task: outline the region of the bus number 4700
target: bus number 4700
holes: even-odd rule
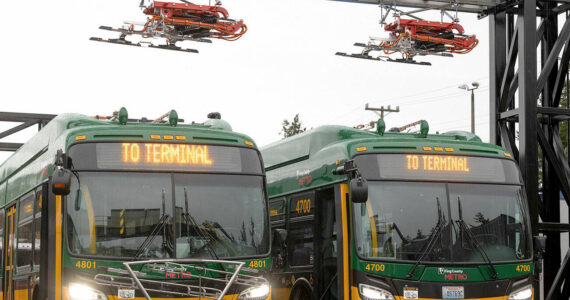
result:
[[[311,209],[311,199],[305,199],[297,201],[296,210],[297,213],[300,214],[305,214],[310,213]]]
[[[378,271],[384,272],[385,270],[385,265],[383,264],[367,264],[365,268],[365,270],[369,271],[373,271],[380,272]]]
[[[530,265],[517,265],[516,270],[518,272],[530,272]]]

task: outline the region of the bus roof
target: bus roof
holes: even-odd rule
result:
[[[332,170],[342,162],[351,159],[356,153],[392,153],[396,152],[417,153],[438,153],[439,149],[443,153],[448,153],[508,158],[512,159],[510,154],[504,149],[498,146],[482,142],[480,138],[471,133],[458,131],[441,134],[427,134],[426,136],[416,133],[384,132],[382,136],[378,132],[360,130],[345,126],[325,125],[308,131],[276,142],[262,148],[261,150],[267,172],[270,195],[280,194],[289,189],[299,190],[320,185],[319,182],[325,184],[346,179],[346,177],[332,175]],[[301,184],[303,175],[311,177],[309,184]]]
[[[208,119],[204,124],[179,124],[172,126],[166,123],[128,122],[125,126],[116,121],[98,120],[91,117],[79,114],[60,114],[50,122],[4,162],[0,166],[0,206],[7,199],[12,199],[8,194],[25,192],[43,181],[47,180],[47,176],[53,171],[56,153],[60,149],[65,152],[68,146],[78,141],[107,141],[111,140],[148,141],[163,141],[172,138],[177,141],[182,140],[189,143],[205,143],[246,146],[256,148],[255,144],[249,136],[234,132],[228,123],[219,119]],[[22,185],[22,189],[7,191],[6,184],[8,180],[15,181],[15,177],[22,178],[17,185]],[[47,167],[48,174],[42,171]]]

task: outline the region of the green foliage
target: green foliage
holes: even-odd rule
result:
[[[301,122],[299,119],[299,114],[296,114],[294,117],[292,122],[289,122],[289,121],[285,119],[282,123],[282,130],[281,134],[283,134],[283,138],[287,138],[306,131],[306,127],[303,127]]]
[[[480,212],[478,212],[475,216],[474,218],[475,222],[482,224],[485,224],[489,222],[490,220],[484,217],[484,215]]]

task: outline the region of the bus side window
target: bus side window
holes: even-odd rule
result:
[[[41,187],[36,190],[36,196],[34,210],[34,233],[33,250],[34,248],[33,259],[34,269],[37,270],[39,269],[40,261],[40,246],[41,224],[41,219],[42,197],[42,189]]]
[[[285,219],[285,212],[286,214],[285,205],[285,198],[280,198],[276,199],[273,199],[269,201],[270,220],[272,224],[272,225],[276,226],[283,225],[279,223],[283,223]]]
[[[291,197],[289,206],[289,218],[288,243],[288,261],[290,266],[294,267],[311,266],[315,264],[314,257],[314,207],[315,209],[314,193],[300,195]]]
[[[23,271],[30,270],[32,262],[32,254],[33,216],[35,197],[33,192],[23,197],[20,201],[18,225],[17,240],[17,249],[16,253],[18,272]]]
[[[290,223],[289,234],[289,243],[288,241],[289,249],[289,262],[290,266],[312,266],[314,263],[313,238],[313,221],[293,222]]]

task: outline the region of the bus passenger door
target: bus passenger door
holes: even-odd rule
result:
[[[335,215],[334,188],[327,188],[316,192],[316,201],[318,204],[316,211],[316,229],[315,241],[317,266],[316,271],[317,284],[316,288],[321,298],[328,299],[338,299],[338,288],[337,279],[338,275],[337,268],[337,237]]]
[[[337,247],[337,285],[338,297],[339,299],[350,300],[351,280],[350,254],[349,241],[350,243],[348,220],[349,215],[348,210],[350,204],[349,201],[349,185],[343,183],[334,186],[335,204],[336,235]]]
[[[15,204],[6,210],[6,225],[5,244],[6,248],[5,255],[4,285],[4,289],[3,300],[9,300],[13,299],[13,282],[12,278],[14,266],[13,265],[13,261],[14,247],[15,237],[14,230],[15,222],[14,218],[16,214],[16,209]]]

